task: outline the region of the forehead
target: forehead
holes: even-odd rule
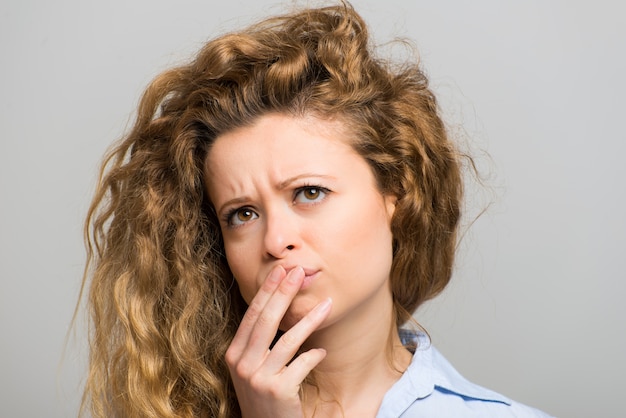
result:
[[[250,124],[227,131],[217,136],[211,148],[212,151],[215,147],[223,147],[225,143],[234,139],[240,140],[246,138],[251,140],[264,142],[264,146],[270,146],[272,138],[288,133],[295,144],[302,137],[310,139],[323,139],[342,142],[349,145],[353,142],[349,141],[352,135],[348,132],[347,125],[341,120],[337,118],[333,119],[318,117],[311,114],[296,116],[279,113],[270,113],[257,118]]]
[[[217,168],[230,164],[235,164],[230,171],[236,171],[238,164],[270,158],[282,166],[288,165],[291,160],[297,165],[309,157],[326,157],[330,158],[344,154],[354,153],[344,126],[340,121],[321,119],[313,116],[295,117],[279,114],[270,114],[258,118],[253,124],[223,133],[216,138],[207,155],[206,162],[206,170],[211,173]]]
[[[286,179],[304,173],[333,174],[341,174],[354,165],[359,163],[366,164],[364,159],[354,150],[344,125],[338,121],[331,121],[310,116],[304,117],[294,117],[278,114],[271,114],[257,119],[254,124],[227,132],[217,137],[207,156],[205,167],[205,178],[210,194],[217,188],[222,188],[226,185],[235,189],[243,189],[264,178],[271,182],[278,183]]]

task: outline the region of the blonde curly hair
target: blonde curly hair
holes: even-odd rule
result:
[[[397,324],[402,324],[421,303],[440,293],[451,277],[462,191],[458,152],[448,137],[427,79],[416,62],[395,67],[373,56],[365,23],[347,2],[336,6],[308,9],[268,19],[241,31],[225,35],[206,43],[191,63],[162,73],[148,86],[142,98],[133,128],[105,158],[98,187],[85,226],[89,266],[82,285],[89,286],[88,303],[91,315],[90,364],[82,407],[98,417],[233,417],[241,414],[223,357],[246,307],[226,263],[219,226],[204,186],[204,161],[213,141],[220,134],[251,123],[266,113],[278,113],[340,119],[355,137],[354,147],[372,167],[381,191],[398,197],[392,225],[394,257],[390,274]]]

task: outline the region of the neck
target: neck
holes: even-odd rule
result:
[[[377,309],[368,308],[368,304],[320,330],[316,331],[307,341],[303,349],[322,347],[327,351],[326,357],[313,371],[314,387],[305,385],[305,408],[308,416],[312,416],[315,410],[315,416],[336,415],[337,409],[346,416],[374,416],[385,393],[400,377],[411,361],[411,354],[402,347],[396,328],[391,296],[382,294],[382,300],[373,300],[371,304]],[[362,414],[367,410],[367,415]]]

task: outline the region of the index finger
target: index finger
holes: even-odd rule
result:
[[[272,269],[259,290],[250,303],[248,308],[245,313],[230,346],[233,349],[232,354],[239,358],[247,345],[254,327],[259,317],[263,311],[267,303],[278,288],[280,283],[286,277],[286,272],[282,266],[278,266]]]

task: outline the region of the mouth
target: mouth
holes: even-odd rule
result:
[[[318,276],[320,272],[320,270],[311,269],[305,268],[303,268],[305,275],[300,290],[305,290],[309,287],[310,287],[313,282]],[[285,269],[287,273],[296,267],[291,267],[289,268],[285,268]]]
[[[307,274],[305,270],[305,276],[302,284],[300,288],[300,291],[305,290],[309,287],[310,287],[313,282],[317,277],[319,275],[319,271],[312,272],[312,274]]]

